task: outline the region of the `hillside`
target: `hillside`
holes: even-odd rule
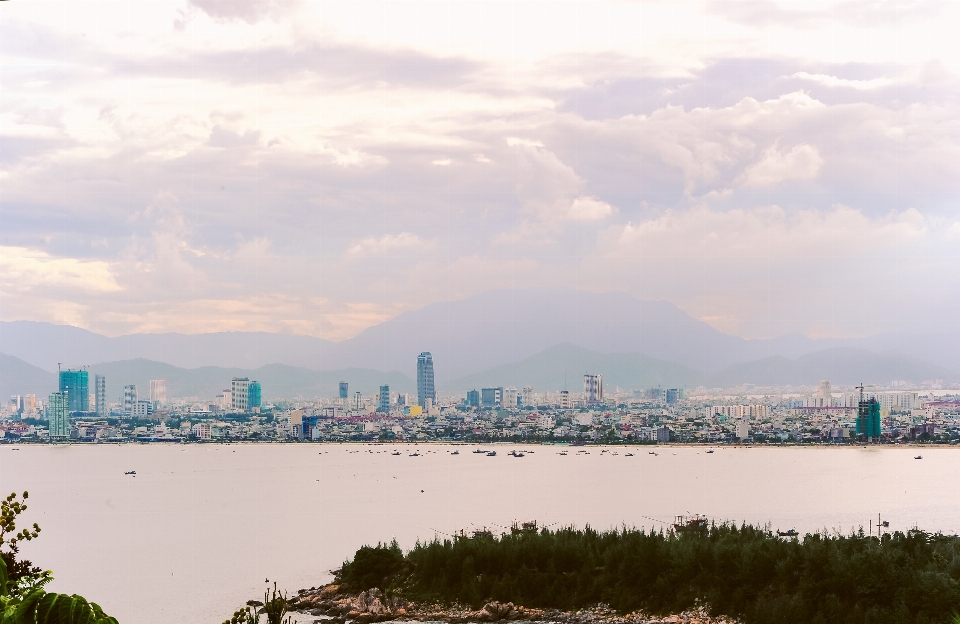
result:
[[[0,353],[0,397],[6,400],[13,395],[35,394],[37,398],[45,399],[47,395],[58,390],[57,375],[34,366],[16,357]]]
[[[556,391],[565,388],[578,393],[582,390],[583,373],[603,373],[604,387],[610,392],[617,386],[627,389],[634,389],[654,387],[686,387],[699,385],[706,379],[706,375],[687,366],[657,359],[637,353],[601,354],[566,342],[517,362],[496,367],[480,373],[454,380],[442,385],[441,389],[448,392],[462,392],[483,387],[514,386],[520,389],[525,386],[531,386],[537,391]]]

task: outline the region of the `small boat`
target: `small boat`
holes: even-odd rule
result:
[[[454,450],[451,454],[452,455],[459,455],[459,451],[458,450]]]
[[[489,451],[491,452],[487,452],[486,455],[491,457],[496,456],[496,451]]]
[[[562,451],[558,453],[558,455],[565,456],[567,455],[567,453],[566,451]]]
[[[416,452],[415,452],[412,454],[408,456],[412,457],[416,457],[420,456],[420,454]]]
[[[480,449],[478,449],[472,452],[475,454],[482,454],[486,453],[486,452]]]
[[[128,475],[136,475],[136,471],[127,471],[123,474]]]
[[[649,455],[657,455],[657,453],[653,451],[648,452]]]
[[[511,451],[510,455],[514,457],[520,457],[520,458],[524,457],[524,453],[522,452],[518,452],[514,450],[515,451]]]
[[[632,457],[635,455],[632,453],[626,453],[625,456],[628,457]]]
[[[919,460],[922,459],[922,456],[920,455],[916,456],[913,458]]]
[[[711,454],[714,453],[714,450],[710,449],[712,450],[707,450],[706,452],[707,454]]]
[[[778,531],[778,536],[785,537],[795,537],[799,535],[799,533],[794,529],[790,529],[787,531]]]
[[[398,451],[394,451],[391,455],[398,456],[402,454]]]

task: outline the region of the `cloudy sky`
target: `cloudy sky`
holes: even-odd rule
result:
[[[762,2],[316,2],[281,0],[214,0],[75,2],[13,0],[0,8],[0,319],[63,322],[111,335],[135,332],[257,330],[309,334],[339,341],[408,309],[500,288],[565,286],[668,300],[718,328],[748,338],[798,331],[816,337],[858,336],[893,330],[957,329],[960,308],[960,2]]]

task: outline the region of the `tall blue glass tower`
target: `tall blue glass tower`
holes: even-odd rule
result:
[[[426,400],[429,398],[432,404],[436,404],[436,398],[434,378],[434,370],[432,356],[430,352],[423,352],[418,356],[417,365],[418,403],[422,408],[426,408]]]
[[[87,370],[61,370],[59,374],[59,391],[66,394],[67,398],[68,412],[89,412],[89,375]]]

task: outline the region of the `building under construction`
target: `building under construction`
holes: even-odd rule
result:
[[[863,385],[859,386],[860,394],[860,399],[858,405],[858,414],[856,422],[856,433],[858,437],[863,436],[869,441],[879,440],[881,433],[881,428],[880,405],[876,398],[864,399]]]

